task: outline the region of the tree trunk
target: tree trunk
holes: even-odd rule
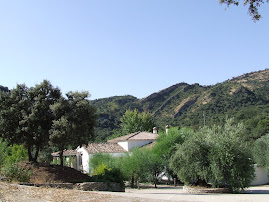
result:
[[[28,159],[31,163],[33,160],[32,154],[31,151],[31,146],[27,146],[28,158]]]
[[[155,170],[154,177],[154,185],[156,189],[157,187],[157,179],[158,175],[156,171]]]
[[[59,154],[60,160],[60,165],[63,166],[63,150],[61,150]]]
[[[135,179],[134,178],[134,174],[132,174],[131,181],[131,188],[134,188],[134,183]]]
[[[39,152],[39,147],[36,147],[35,155],[33,159],[33,162],[37,163],[37,160]]]

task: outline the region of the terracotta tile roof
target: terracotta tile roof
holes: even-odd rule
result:
[[[103,153],[122,153],[127,151],[125,150],[121,147],[121,146],[116,143],[91,143],[87,145],[86,150],[90,153],[88,154]]]
[[[75,156],[77,153],[77,151],[75,150],[64,150],[63,155],[64,156]],[[59,153],[61,152],[57,151],[59,152],[55,152],[51,154],[51,155],[55,157],[59,157]]]
[[[158,134],[151,133],[147,132],[137,132],[135,133],[134,133],[127,135],[116,138],[108,141],[108,142],[112,143],[123,142],[121,141],[142,140],[156,140],[158,136]]]

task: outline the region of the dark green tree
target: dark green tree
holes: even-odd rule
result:
[[[0,92],[0,134],[4,140],[11,144],[24,144],[28,152],[29,161],[34,161],[36,163],[39,152],[42,148],[48,144],[49,140],[49,131],[52,125],[53,115],[50,106],[57,102],[61,94],[59,89],[52,86],[50,82],[45,80],[40,84],[30,88],[23,84],[21,85],[17,85],[17,87],[9,92]]]
[[[162,163],[161,162],[158,166],[160,170],[161,168],[163,173],[164,172],[167,177],[176,177],[172,171],[169,167],[169,160],[174,153],[176,152],[178,144],[182,144],[185,140],[193,134],[193,130],[188,128],[183,128],[179,130],[179,129],[175,127],[171,127],[167,135],[164,131],[163,133],[159,133],[159,136],[156,143],[152,149],[154,153],[155,154],[160,158]]]
[[[202,182],[202,185],[211,182],[214,187],[226,187],[233,191],[237,192],[238,190],[249,186],[254,177],[254,171],[253,162],[251,159],[251,151],[246,147],[246,143],[241,139],[245,132],[243,124],[234,124],[230,118],[223,127],[214,125],[212,128],[204,127],[185,141],[183,144],[178,146],[178,149],[171,159],[170,166],[182,181],[186,184],[198,184]]]
[[[121,123],[122,122],[119,130],[115,130],[114,133],[114,135],[110,138],[114,138],[120,136],[125,135],[136,132],[143,131],[148,131],[148,132],[152,131],[152,130],[155,125],[153,117],[151,113],[144,112],[140,113],[139,111],[135,109],[136,110],[127,110],[121,119]]]
[[[243,0],[243,4],[246,6],[248,6],[248,10],[249,14],[252,18],[255,21],[260,19],[261,17],[258,10],[261,5],[267,2],[268,4],[269,0]],[[220,0],[218,1],[222,4],[226,4],[227,6],[234,5],[238,6],[240,3],[240,1],[238,0]]]
[[[97,116],[95,108],[91,106],[90,101],[86,98],[90,97],[88,92],[70,92],[66,95],[68,99],[61,98],[59,102],[51,106],[52,111],[55,119],[50,130],[50,144],[55,147],[59,149],[60,153],[61,164],[63,167],[63,151],[68,147],[76,148],[78,146],[82,146],[82,144],[88,144],[89,141],[93,141],[94,137],[94,128],[96,125]]]
[[[135,182],[139,189],[139,183],[142,182],[153,182],[156,188],[156,186],[159,179],[159,175],[161,174],[162,170],[162,159],[150,149],[148,148],[134,148],[131,153],[132,154],[129,153],[122,157],[117,159],[115,165],[116,166],[120,169],[124,176],[126,180],[130,180],[131,184],[131,187],[134,187]]]

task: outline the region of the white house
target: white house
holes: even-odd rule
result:
[[[123,153],[129,152],[135,147],[151,147],[156,140],[158,135],[155,130],[154,133],[144,132],[138,132],[110,140],[106,143],[91,143],[87,145],[83,145],[82,147],[79,147],[75,150],[65,150],[63,154],[66,160],[69,164],[69,166],[82,171],[85,173],[90,173],[90,167],[89,163],[92,156],[97,153],[105,153],[109,154],[113,156],[121,156],[125,154]],[[59,151],[51,154],[54,159],[59,159]]]
[[[119,145],[114,143],[91,143],[86,146],[84,146],[77,148],[77,165],[77,169],[82,171],[85,173],[89,173],[90,171],[90,160],[94,154],[99,153],[105,153],[109,154],[113,156],[122,156],[122,155],[127,152]]]

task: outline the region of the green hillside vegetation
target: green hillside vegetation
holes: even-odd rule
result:
[[[205,119],[205,125],[210,126],[214,124],[223,125],[227,117],[235,117],[235,121],[244,123],[248,129],[247,139],[254,140],[269,132],[269,117],[268,113],[269,109],[269,69],[261,71],[248,73],[214,85],[208,86],[203,86],[196,84],[179,83],[142,99],[138,99],[132,96],[118,96],[95,100],[91,103],[97,108],[99,115],[99,123],[96,131],[97,141],[104,141],[112,135],[114,129],[118,129],[120,125],[120,119],[127,109],[131,110],[136,109],[141,112],[149,112],[153,114],[157,127],[163,129],[166,124],[179,127],[190,127],[196,130],[204,125],[204,117]]]
[[[1,85],[0,86],[0,91],[4,92],[8,92],[10,90],[8,88]]]
[[[128,109],[137,109],[141,112],[141,108],[139,102],[139,101],[136,97],[128,95],[126,96],[118,96],[100,99],[92,101],[91,104],[97,108],[97,112],[99,116],[97,128],[96,126],[96,137],[95,141],[100,142],[104,141],[109,137],[113,135],[113,130],[115,130],[119,128],[121,122],[120,120],[121,118]]]
[[[234,117],[236,122],[243,122],[248,129],[248,133],[246,136],[251,142],[255,140],[269,132],[269,69],[248,73],[211,86],[204,86],[197,84],[179,83],[152,94],[147,97],[140,99],[130,95],[122,96],[116,96],[102,99],[92,100],[91,104],[96,107],[98,116],[98,124],[96,128],[96,142],[103,142],[110,138],[120,127],[121,122],[120,120],[126,111],[136,109],[140,112],[148,112],[153,114],[156,125],[159,129],[164,130],[164,125],[169,125],[181,128],[184,127],[189,127],[196,130],[204,125],[204,120],[206,126],[211,126],[215,124],[219,125],[223,125],[227,117],[229,118]],[[8,87],[0,86],[0,91],[9,91]]]

